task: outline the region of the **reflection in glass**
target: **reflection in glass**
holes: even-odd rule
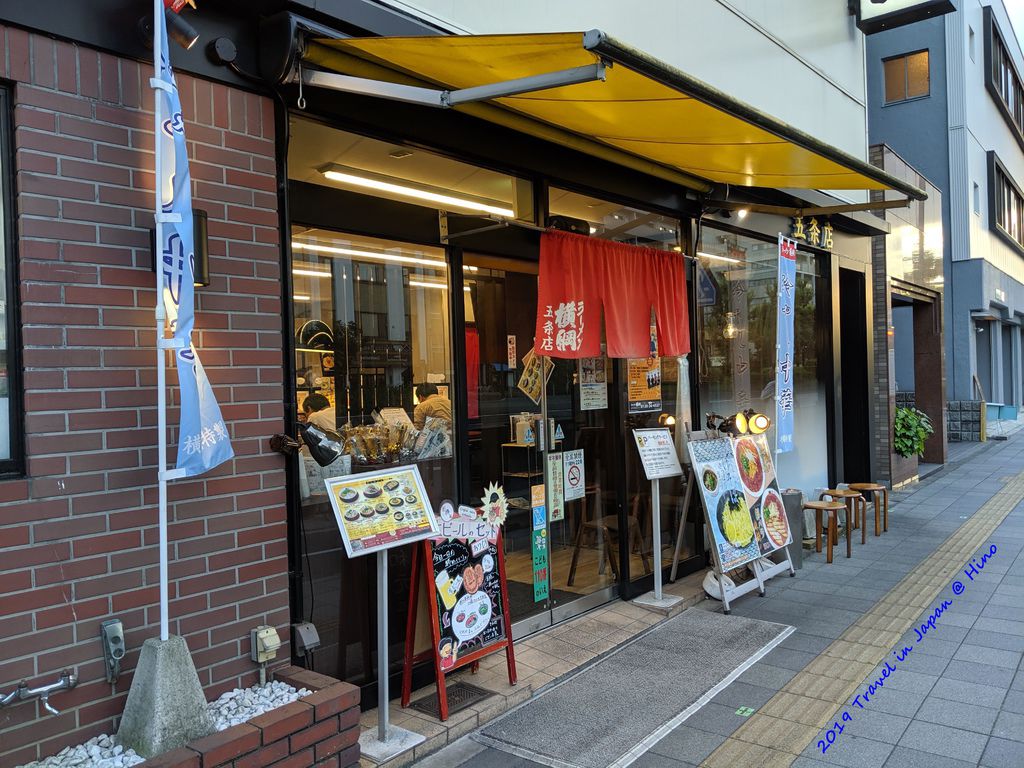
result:
[[[778,243],[763,241],[706,226],[702,230],[699,251],[697,304],[699,384],[703,411],[729,415],[748,408],[774,417],[776,314]],[[798,250],[794,324],[795,430],[795,450],[778,456],[779,485],[798,487],[809,495],[815,487],[827,487],[828,471],[826,389],[818,368],[818,299],[824,289],[817,258]],[[774,426],[768,432],[769,445],[774,445]]]
[[[343,443],[353,473],[416,462],[434,508],[454,493],[453,426],[449,418],[426,419],[422,431],[413,426],[416,384],[429,384],[449,398],[451,385],[448,270],[443,250],[295,226],[292,244],[293,305],[296,365],[296,413]],[[301,509],[306,557],[303,604],[321,634],[322,646],[313,659],[316,670],[359,684],[371,681],[374,672],[370,657],[372,620],[367,606],[376,589],[372,557],[347,559],[324,487],[323,478],[343,474],[347,465],[338,462],[322,469],[304,449],[299,458]],[[391,589],[392,664],[400,665],[407,589]],[[389,550],[389,564],[396,574],[408,575],[411,547]]]

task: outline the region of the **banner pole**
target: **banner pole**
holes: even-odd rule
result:
[[[161,136],[163,119],[163,99],[159,89],[154,87],[154,102],[155,214],[156,272],[155,343],[157,360],[158,470],[158,491],[160,638],[163,642],[169,639],[168,566],[167,535],[167,450],[166,353],[161,344],[166,321],[166,312],[163,300],[162,273],[159,256],[163,241],[162,200],[163,157]],[[163,50],[160,19],[163,8],[163,0],[154,0],[153,36],[154,66],[154,80],[159,79]]]
[[[651,480],[652,508],[652,533],[654,581],[654,588],[655,600],[660,602],[662,598],[662,566],[661,533],[660,487],[660,482],[658,478]]]

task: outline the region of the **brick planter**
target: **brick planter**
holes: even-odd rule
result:
[[[208,736],[146,761],[139,768],[213,768],[218,765],[235,768],[261,768],[268,765],[277,768],[304,768],[308,766],[354,767],[359,765],[359,689],[349,684],[298,667],[284,667],[273,674],[276,680],[313,691],[310,695],[246,722]]]

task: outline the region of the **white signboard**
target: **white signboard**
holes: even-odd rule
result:
[[[563,452],[564,500],[569,501],[584,498],[585,492],[584,449]]]
[[[547,456],[548,469],[547,480],[550,489],[551,521],[556,521],[564,519],[564,490],[563,457],[562,452],[550,452]]]
[[[653,428],[651,429],[635,429],[633,432],[643,466],[648,480],[679,476],[682,472],[672,436],[668,428]]]
[[[864,33],[869,34],[887,29],[917,22],[930,17],[956,11],[953,0],[859,0],[857,25]]]
[[[580,408],[585,411],[606,409],[608,405],[608,389],[606,381],[605,357],[594,357],[592,358],[583,358],[578,361],[578,378],[580,389]]]

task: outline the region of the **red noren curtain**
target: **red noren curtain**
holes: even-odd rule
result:
[[[608,358],[644,358],[650,356],[650,320],[652,307],[655,314],[659,355],[677,356],[689,353],[688,305],[683,258],[680,254],[560,232],[544,232],[541,237],[536,342],[537,354],[568,359],[600,356],[601,322],[603,312]]]

